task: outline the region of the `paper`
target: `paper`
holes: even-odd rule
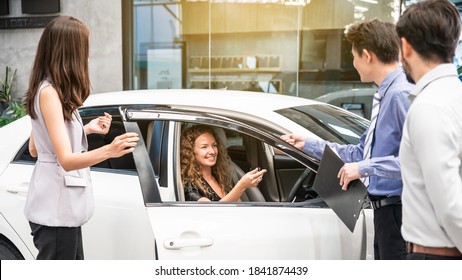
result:
[[[332,149],[327,144],[313,185],[313,188],[326,203],[337,215],[348,228],[353,232],[367,193],[367,189],[363,183],[358,179],[349,183],[348,190],[343,191],[340,185],[340,180],[337,176],[340,168],[345,164]]]

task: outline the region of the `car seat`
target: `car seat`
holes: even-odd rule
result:
[[[241,197],[241,201],[249,201],[264,202],[266,201],[260,190],[257,185],[257,187],[247,189],[245,193]],[[237,184],[237,183],[246,173],[235,163],[229,158],[228,158],[231,169],[230,172],[231,172],[233,185]],[[223,128],[217,127],[213,127],[216,136],[222,143],[226,144],[227,140],[226,135]]]

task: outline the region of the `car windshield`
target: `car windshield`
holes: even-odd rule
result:
[[[339,108],[320,104],[311,105],[295,107],[278,110],[276,112],[288,118],[325,140],[345,144],[355,144],[359,143],[360,137],[366,130],[369,124],[369,121],[344,111]]]

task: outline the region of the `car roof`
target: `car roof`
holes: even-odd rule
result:
[[[243,91],[187,89],[164,89],[162,90],[142,90],[124,91],[93,94],[85,101],[84,107],[93,106],[97,106],[141,104],[149,104],[175,106],[207,107],[235,111],[252,114],[256,111],[265,110],[273,111],[285,108],[307,105],[319,104],[319,102],[308,99],[295,97],[286,95],[266,93]]]

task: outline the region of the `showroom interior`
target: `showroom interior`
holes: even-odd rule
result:
[[[0,76],[4,77],[6,65],[18,71],[14,95],[19,100],[26,89],[29,74],[37,43],[44,26],[52,18],[62,14],[75,16],[87,24],[91,31],[91,46],[90,69],[93,93],[138,89],[164,89],[175,88],[246,90],[290,95],[312,99],[321,98],[329,93],[349,95],[356,91],[373,92],[374,85],[362,83],[352,64],[351,46],[344,37],[345,28],[350,24],[374,18],[395,22],[404,8],[416,0],[205,0],[128,0],[114,1],[108,0],[92,1],[88,0],[72,1],[48,0],[0,0],[0,39],[2,43],[0,58]],[[452,0],[458,7],[462,7],[462,1]],[[458,64],[461,56],[459,52],[454,62]]]

